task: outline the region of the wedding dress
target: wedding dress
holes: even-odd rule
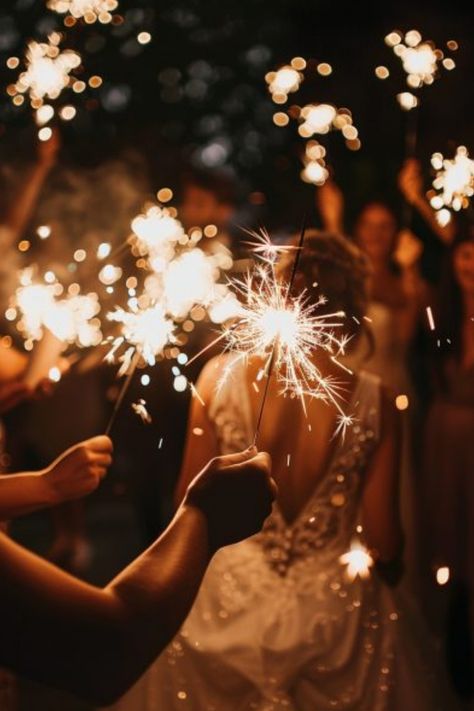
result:
[[[115,711],[395,711],[452,711],[453,705],[446,705],[436,682],[439,676],[421,622],[403,595],[384,584],[373,567],[369,577],[350,579],[340,557],[347,553],[358,534],[362,486],[369,459],[380,437],[380,381],[376,376],[361,372],[349,408],[357,422],[336,444],[331,463],[296,520],[289,526],[276,505],[262,532],[246,541],[220,550],[211,562],[194,605],[179,634],[131,691],[114,707]],[[214,424],[222,453],[242,450],[252,439],[251,411],[243,367],[209,403],[209,415]]]

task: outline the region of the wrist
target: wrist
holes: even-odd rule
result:
[[[56,486],[55,485],[53,477],[53,469],[49,468],[44,469],[37,473],[37,477],[38,481],[37,486],[45,506],[53,506],[62,502]]]
[[[195,531],[195,535],[201,540],[204,539],[207,541],[208,555],[209,561],[220,546],[216,543],[215,538],[212,534],[212,527],[210,523],[209,517],[204,508],[199,505],[199,503],[190,501],[187,496],[177,511],[176,516],[187,521],[188,525]]]

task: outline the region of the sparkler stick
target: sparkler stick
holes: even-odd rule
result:
[[[269,388],[270,380],[272,376],[277,345],[277,339],[275,339],[268,364],[267,373],[267,379],[262,397],[253,441],[253,445],[256,445],[258,438],[262,421]],[[298,267],[305,237],[307,216],[305,212],[303,219],[298,245],[286,294],[285,303],[287,302],[292,290]]]
[[[116,401],[108,423],[104,433],[109,436],[127,391],[131,383],[141,356],[140,352],[137,350],[134,355],[131,362],[128,374],[124,381]]]

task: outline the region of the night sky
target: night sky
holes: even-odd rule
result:
[[[145,157],[151,184],[177,186],[184,165],[190,164],[229,169],[240,179],[244,191],[263,191],[267,199],[267,219],[273,224],[298,222],[303,206],[311,199],[312,187],[304,185],[299,178],[302,141],[293,124],[281,129],[273,125],[272,116],[277,109],[266,89],[264,74],[299,55],[315,61],[301,92],[293,97],[298,101],[330,102],[350,108],[363,145],[358,152],[348,151],[340,134],[333,133],[324,139],[338,181],[345,187],[350,206],[376,195],[394,197],[395,176],[403,156],[405,113],[399,108],[394,95],[406,89],[400,62],[382,40],[392,29],[416,29],[442,49],[451,38],[459,41],[459,50],[452,54],[458,67],[452,72],[444,71],[434,84],[422,90],[418,152],[429,180],[429,157],[434,150],[448,153],[461,142],[474,150],[473,95],[474,55],[472,45],[474,14],[468,3],[325,3],[314,0],[223,0],[121,1],[117,12],[125,19],[120,25],[77,25],[68,31],[64,44],[82,53],[85,77],[97,73],[105,79],[101,88],[75,98],[79,114],[71,124],[62,126],[64,143],[63,158],[69,165],[97,164],[132,148]],[[62,28],[62,17],[46,9],[44,1],[18,0],[0,5],[0,51],[2,88],[15,79],[17,72],[5,69],[5,61],[10,55],[21,56],[26,39],[45,37],[50,30]],[[35,131],[28,108],[14,108],[3,90],[0,106],[0,158],[7,162],[19,156],[26,161],[32,149]],[[320,77],[313,68],[322,61],[331,63],[334,72],[328,77]],[[375,78],[374,68],[382,63],[392,71],[386,82]],[[141,46],[136,40],[139,31],[152,34],[151,43]]]

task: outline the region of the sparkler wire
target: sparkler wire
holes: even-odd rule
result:
[[[267,379],[262,397],[253,441],[253,445],[256,446],[261,426],[271,378],[273,373],[277,343],[276,339],[272,348],[270,359],[268,363],[267,374]],[[291,294],[298,268],[306,231],[307,213],[305,212],[301,228],[300,236],[288,286],[285,299],[285,306]]]
[[[126,393],[131,383],[141,356],[139,350],[136,350],[131,362],[128,374],[124,381],[116,401],[105,431],[105,435],[109,436]]]

